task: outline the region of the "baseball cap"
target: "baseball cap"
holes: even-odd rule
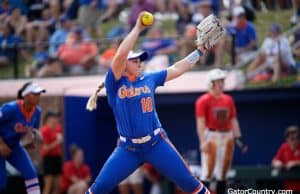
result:
[[[208,81],[210,82],[221,79],[225,79],[227,75],[228,74],[224,71],[218,68],[214,69],[213,69],[208,72]]]
[[[212,4],[211,0],[200,0],[202,1],[198,2],[198,5],[201,6],[211,6]]]
[[[127,57],[127,60],[131,60],[139,58],[141,61],[145,61],[148,57],[148,53],[145,51],[137,51],[139,52],[130,51]]]
[[[78,26],[74,27],[71,31],[71,32],[81,35],[83,32],[84,31],[82,27]]]
[[[280,33],[281,32],[281,28],[279,24],[275,23],[274,23],[270,25],[269,31],[275,33]]]
[[[61,15],[59,18],[59,22],[63,23],[70,20],[70,18],[66,15]]]
[[[35,94],[45,93],[47,91],[42,87],[40,86],[36,83],[32,83],[26,87],[22,93],[22,95],[23,97],[27,95],[28,94],[32,93]]]
[[[239,16],[243,14],[245,14],[245,9],[241,6],[237,6],[233,8],[232,13],[232,14],[234,17]]]

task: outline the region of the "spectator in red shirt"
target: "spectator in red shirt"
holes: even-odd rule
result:
[[[285,130],[285,134],[286,142],[281,145],[275,156],[272,161],[272,165],[274,168],[279,170],[284,168],[287,170],[291,170],[296,167],[300,167],[300,153],[299,132],[299,128],[296,126],[290,126]],[[300,193],[300,183],[299,185],[300,180],[299,179],[297,180],[288,180],[284,181],[284,189],[289,190],[293,190],[293,192]]]
[[[233,156],[234,144],[234,139],[240,148],[241,148],[243,153],[247,151],[247,145],[243,143],[239,123],[237,119],[237,113],[233,98],[229,95],[223,93],[224,81],[226,77],[226,73],[220,69],[213,69],[208,73],[209,91],[197,99],[195,106],[197,129],[200,145],[201,157],[202,179],[208,188],[209,186],[209,181],[215,176],[217,183],[216,189],[218,194],[222,194],[225,193],[226,187],[226,176],[229,169],[230,169]]]
[[[53,188],[54,193],[58,193],[59,189],[59,180],[61,175],[62,169],[61,171],[62,165],[62,144],[63,140],[62,129],[59,119],[59,113],[52,111],[46,113],[44,120],[44,124],[41,129],[41,132],[43,139],[44,144],[43,144],[41,152],[43,159],[44,179],[44,183],[43,194],[50,194]]]
[[[71,147],[71,155],[72,159],[70,161],[66,161],[63,166],[63,173],[61,182],[60,186],[61,190],[62,193],[67,194],[83,194],[88,188],[89,183],[91,179],[90,169],[84,162],[84,153],[82,149],[74,145],[72,146]]]
[[[71,74],[78,74],[87,73],[96,64],[96,58],[98,54],[98,48],[96,44],[92,42],[84,40],[83,38],[83,34],[84,32],[82,28],[78,27],[76,27],[69,33],[67,38],[66,43],[63,44],[58,48],[57,55],[60,61],[62,62],[65,72]]]

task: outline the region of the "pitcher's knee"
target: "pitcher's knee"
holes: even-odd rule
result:
[[[101,181],[97,182],[93,183],[93,184],[88,190],[86,193],[87,194],[106,194],[110,192],[113,188],[111,185],[111,184]]]

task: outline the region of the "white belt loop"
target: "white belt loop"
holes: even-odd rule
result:
[[[126,142],[126,138],[122,136],[120,136],[120,140],[124,142]]]
[[[145,143],[151,140],[152,138],[150,134],[148,135],[143,137],[137,138],[131,138],[133,139],[128,138],[129,139],[130,139],[132,143],[139,144]],[[154,136],[158,135],[161,131],[161,128],[158,128],[153,131]],[[120,136],[120,140],[124,142],[126,142],[127,139],[126,137]]]
[[[160,133],[161,132],[161,128],[158,128],[154,130],[154,135],[156,135]]]

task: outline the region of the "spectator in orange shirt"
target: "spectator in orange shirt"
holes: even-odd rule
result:
[[[68,35],[66,43],[63,44],[58,48],[57,55],[61,62],[62,62],[65,72],[71,74],[80,74],[88,72],[96,63],[95,64],[96,57],[98,53],[98,49],[96,44],[92,42],[87,41],[83,39],[83,29],[79,27],[75,27],[77,28],[72,29],[70,33]]]
[[[44,183],[43,194],[50,194],[53,188],[54,193],[58,193],[59,180],[61,175],[62,161],[62,143],[63,141],[62,128],[59,121],[59,114],[53,111],[49,111],[45,116],[44,120],[44,124],[41,129],[41,133],[43,138],[44,143],[41,152],[43,159],[44,179]]]
[[[299,128],[296,126],[290,126],[285,130],[285,134],[286,142],[281,145],[275,156],[272,161],[272,165],[274,168],[279,170],[284,168],[287,170],[291,170],[296,167],[300,167],[300,153],[299,132]],[[285,180],[284,183],[284,189],[288,190],[292,190],[296,193],[300,193],[300,183],[299,185],[300,180],[299,179],[297,180]]]
[[[72,159],[70,161],[66,161],[63,166],[63,172],[62,179],[60,184],[61,192],[64,194],[83,194],[88,188],[89,183],[91,179],[90,169],[84,162],[84,153],[82,149],[74,145],[72,146],[71,147],[71,155]]]
[[[113,56],[115,55],[118,48],[121,42],[121,39],[117,38],[115,39],[113,39],[111,43],[111,46],[105,50],[101,56],[100,55],[98,66],[98,71],[101,72],[107,72],[111,64]]]

